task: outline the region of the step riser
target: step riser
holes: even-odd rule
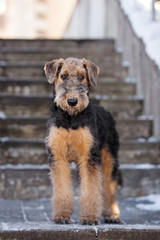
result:
[[[41,67],[30,67],[26,66],[26,67],[19,66],[17,67],[8,66],[4,67],[0,67],[0,75],[4,77],[15,78],[36,78],[42,77],[46,76],[44,74],[43,66]],[[107,76],[114,77],[119,77],[123,78],[127,77],[128,73],[128,68],[126,68],[119,66],[116,67],[112,66],[106,66],[106,67],[101,69],[99,76],[104,76],[104,74],[107,78]]]
[[[30,199],[51,197],[52,193],[52,188],[48,174],[49,174],[49,170],[45,169],[27,169],[23,170],[7,169],[4,170],[0,169],[1,184],[0,193],[0,198],[23,199]],[[134,169],[122,168],[123,183],[123,187],[118,194],[120,198],[129,197],[135,197],[147,195],[155,193],[160,193],[160,187],[159,189],[160,181],[159,177],[160,169]],[[74,189],[75,195],[78,195],[79,191],[79,180],[77,170],[72,170],[73,185]]]
[[[37,142],[33,143],[33,142],[28,143],[27,141],[23,143],[21,140],[18,142],[8,142],[0,143],[0,160],[1,158],[0,164],[9,164],[7,163],[16,164],[46,164],[47,162],[47,153],[45,149],[44,143]],[[159,144],[146,143],[142,145],[142,144],[139,143],[137,147],[136,144],[121,143],[120,145],[120,149],[119,154],[120,163],[135,163],[141,164],[143,163],[160,164],[160,160],[159,162],[160,157]]]
[[[5,112],[6,116],[14,116],[12,115],[19,116],[23,115],[32,116],[41,116],[50,115],[50,113],[49,106],[50,102],[49,98],[45,97],[27,98],[15,97],[1,97],[0,100],[0,111]],[[112,113],[114,117],[127,119],[130,118],[134,118],[137,116],[142,115],[142,108],[143,102],[140,100],[135,100],[131,101],[127,100],[118,100],[120,101],[110,99],[106,100],[91,99],[90,102],[97,104],[99,104]]]
[[[20,121],[12,120],[5,121],[7,120],[0,120],[0,137],[19,138],[44,139],[43,138],[45,137],[46,133],[46,120],[36,121],[37,120],[27,121],[24,120]],[[120,138],[123,139],[129,139],[144,138],[148,138],[151,136],[152,130],[152,126],[151,121],[150,121],[128,122],[124,121],[125,122],[121,121],[117,123],[117,129],[119,133]]]
[[[149,239],[159,240],[160,228],[157,224],[156,226],[148,224],[140,224],[130,225],[126,224],[112,225],[105,224],[96,226],[84,226],[77,224],[65,225],[61,225],[53,224],[53,222],[47,222],[44,220],[40,222],[35,221],[18,223],[1,223],[0,228],[0,240],[12,240],[10,239],[23,240],[36,239],[43,240],[45,239],[50,240],[65,240],[63,239],[72,240],[81,240],[79,239],[88,240],[95,240],[93,239],[102,240],[113,240],[117,239],[126,240],[124,239],[131,240],[135,239],[142,240],[151,240]],[[38,213],[40,214],[40,210]]]
[[[114,84],[107,83],[109,84],[105,83],[105,84],[102,82],[98,81],[98,83],[96,87],[91,90],[92,94],[106,95],[111,96],[127,97],[131,96],[136,95],[136,91],[135,86],[134,84],[130,84],[122,83],[121,84],[117,83],[113,85]]]
[[[75,48],[73,47],[82,48],[87,48],[91,47],[102,48],[106,50],[114,50],[114,46],[115,42],[113,39],[99,40],[66,40],[68,39],[62,40],[39,40],[40,39],[32,40],[10,40],[4,39],[6,40],[0,40],[0,47],[15,48],[26,48],[43,48],[41,49],[48,48],[55,48],[55,49],[63,47],[66,48]]]
[[[0,111],[5,112],[5,113],[7,116],[11,116],[15,115],[20,116],[24,115],[31,116],[41,116],[48,115],[50,114],[49,107],[50,102],[49,99],[45,99],[44,101],[39,101],[41,102],[35,101],[37,102],[32,101],[28,102],[27,100],[26,104],[24,101],[23,103],[21,102],[18,103],[18,101],[13,103],[12,100],[7,102],[5,105],[1,102],[0,105]]]
[[[3,61],[15,63],[15,62],[19,62],[23,63],[27,62],[32,63],[43,63],[43,64],[48,61],[51,61],[52,59],[63,58],[65,59],[69,57],[82,58],[84,57],[94,62],[99,66],[105,66],[103,65],[111,66],[116,65],[114,66],[121,65],[121,55],[117,53],[113,52],[106,52],[106,56],[104,57],[103,58],[104,52],[105,51],[95,51],[94,49],[90,49],[89,52],[86,48],[86,50],[72,51],[74,50],[67,50],[66,52],[60,51],[55,51],[55,53],[52,49],[50,52],[46,53],[39,53],[26,52],[18,53],[20,52],[7,53],[9,52],[4,53],[0,53],[0,59],[3,59]]]
[[[52,92],[52,87],[45,79],[44,82],[37,82],[33,83],[33,82],[28,83],[18,82],[19,81],[15,82],[10,81],[0,82],[0,93],[13,94],[19,94],[26,95],[47,94]],[[111,96],[115,95],[117,96],[124,97],[131,96],[135,95],[135,85],[131,84],[125,84],[125,83],[121,85],[117,83],[117,85],[109,83],[105,83],[105,84],[99,81],[98,80],[98,85],[93,89],[91,90],[91,94],[96,95],[98,94],[99,95],[101,94]]]
[[[143,102],[138,100],[139,101],[115,101],[117,102],[112,101],[108,101],[100,100],[99,104],[106,109],[112,113],[114,117],[123,119],[134,118],[140,115],[142,115],[142,108]]]
[[[46,152],[44,144],[38,143],[37,144],[31,143],[30,144],[26,143],[12,143],[8,144],[4,142],[0,144],[0,160],[1,158],[0,164],[9,164],[7,163],[16,164],[20,164],[18,163],[25,164],[46,164],[47,162],[47,152]]]

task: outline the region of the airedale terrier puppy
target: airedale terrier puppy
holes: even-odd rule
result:
[[[119,139],[118,134],[115,128],[115,121],[109,112],[100,107],[89,102],[89,95],[90,87],[96,85],[96,79],[100,69],[93,63],[85,59],[70,58],[64,59],[60,58],[46,63],[44,70],[49,83],[53,85],[53,97],[51,103],[51,117],[48,122],[48,129],[46,141],[46,145],[48,150],[51,176],[53,187],[53,221],[56,223],[70,223],[70,218],[73,211],[74,199],[72,187],[70,163],[73,161],[77,163],[80,177],[80,195],[79,199],[80,207],[80,218],[82,224],[98,224],[101,213],[105,218],[105,223],[119,223],[120,211],[115,197],[118,181],[118,159]]]

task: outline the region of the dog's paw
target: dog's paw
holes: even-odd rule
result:
[[[55,224],[70,224],[71,223],[70,219],[61,217],[59,218],[54,218],[53,221]]]
[[[117,217],[113,216],[107,217],[109,216],[105,217],[104,222],[104,223],[111,224],[120,224],[120,219]]]
[[[85,219],[81,219],[81,224],[84,225],[98,225],[99,224],[98,220],[89,218],[83,218]]]

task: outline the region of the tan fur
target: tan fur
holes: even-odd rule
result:
[[[54,83],[55,87],[55,97],[54,101],[56,105],[63,109],[63,110],[68,112],[69,115],[75,115],[80,112],[82,111],[88,106],[89,102],[88,96],[89,86],[92,85],[96,85],[96,79],[98,75],[99,71],[99,69],[95,64],[90,61],[83,58],[83,59],[72,58],[71,58],[64,59],[56,59],[52,61],[46,63],[44,68],[46,76],[50,84]],[[76,98],[78,101],[77,105],[73,107],[73,106],[68,105],[67,100],[70,98]],[[67,75],[68,78],[65,82],[62,78],[63,75]],[[78,78],[82,76],[84,77],[83,81]]]
[[[79,88],[78,90],[79,83],[78,76],[83,76],[84,78],[82,82],[81,80],[81,85],[87,86],[85,87],[88,88],[88,84],[86,76],[86,71],[81,61],[70,58],[64,62],[62,67],[56,80],[55,81],[55,89],[56,95],[55,100],[54,100],[58,107],[59,106],[65,111],[66,111],[71,115],[79,113],[87,107],[89,103],[89,98],[88,100],[87,94],[83,94],[83,97],[79,92]],[[70,98],[74,98],[78,99],[78,103],[76,106],[72,107],[68,105],[67,100]],[[69,76],[68,77],[67,89],[68,89],[67,93],[64,91],[66,91],[63,87],[63,81],[61,77],[61,76],[65,75]]]
[[[106,217],[110,217],[108,218],[118,220],[120,216],[120,211],[118,205],[118,204],[115,198],[115,194],[117,189],[117,186],[116,181],[112,180],[112,173],[113,165],[112,167],[113,159],[111,155],[108,151],[107,147],[105,148],[103,148],[101,152],[102,163],[103,181],[103,190],[104,204],[103,215]]]
[[[88,164],[89,156],[91,148],[93,144],[93,138],[88,128],[87,127],[76,130],[71,129],[67,130],[63,128],[58,128],[52,125],[47,141],[49,146],[54,156],[54,162],[51,167],[51,176],[54,187],[54,194],[53,203],[55,211],[54,214],[54,219],[60,218],[66,219],[70,219],[73,209],[73,195],[71,183],[71,177],[69,165],[69,161],[75,161],[78,165],[80,170],[81,184],[80,205],[81,209],[80,215],[82,220],[87,219],[93,222],[98,219],[101,213],[101,194],[100,173],[100,169],[97,167]]]
[[[81,222],[89,222],[93,224],[98,220],[101,214],[102,207],[101,188],[101,176],[100,167],[98,166],[93,165],[89,165],[87,158],[86,159],[85,155],[80,164],[80,171],[81,183],[80,202],[80,212]]]

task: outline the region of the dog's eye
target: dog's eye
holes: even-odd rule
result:
[[[84,76],[81,75],[77,78],[81,81],[85,80],[84,79]]]
[[[68,76],[66,73],[65,75],[61,75],[61,79],[64,80],[65,80],[69,77]]]

